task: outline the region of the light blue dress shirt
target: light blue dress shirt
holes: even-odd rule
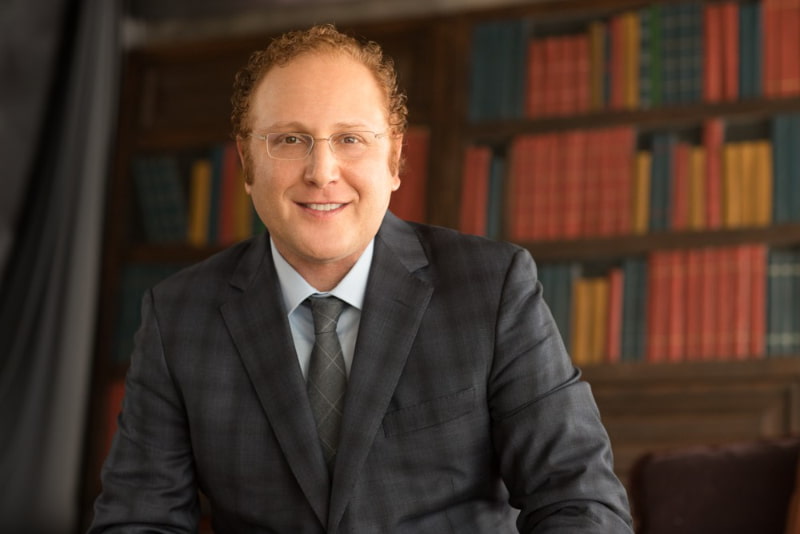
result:
[[[337,325],[337,332],[342,348],[345,365],[348,377],[351,369],[365,292],[374,249],[374,241],[371,241],[356,263],[336,287],[329,292],[320,292],[308,283],[280,254],[270,237],[271,251],[283,296],[284,310],[288,318],[299,363],[304,378],[307,378],[310,356],[314,342],[314,326],[310,306],[302,304],[310,295],[333,295],[346,303]]]

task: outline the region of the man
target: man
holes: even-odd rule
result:
[[[535,265],[525,249],[439,228],[403,222],[387,212],[391,192],[397,189],[407,110],[391,64],[375,44],[361,44],[326,25],[284,35],[256,55],[236,78],[232,124],[246,176],[244,185],[268,231],[176,275],[146,293],[118,433],[105,467],[92,531],[184,532],[196,529],[199,489],[208,497],[215,532],[342,533],[631,533],[625,492],[613,473],[609,442],[589,389],[570,362],[537,282]],[[319,301],[344,303],[343,311],[327,312],[327,331],[317,324]],[[337,378],[320,380],[318,356],[327,353]]]

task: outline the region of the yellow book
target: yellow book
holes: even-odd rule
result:
[[[632,232],[635,234],[647,234],[649,227],[652,154],[648,151],[640,151],[636,153],[635,159],[633,191],[631,196],[632,206]]]
[[[641,50],[640,35],[640,22],[638,13],[632,11],[622,14],[625,39],[625,107],[628,109],[637,109],[639,106],[640,48]]]
[[[743,221],[742,198],[743,191],[742,182],[741,147],[741,143],[728,143],[723,146],[722,199],[722,217],[723,227],[728,228],[742,227]]]
[[[689,216],[688,225],[690,230],[699,230],[706,227],[706,217],[705,187],[706,175],[705,148],[701,146],[693,146],[690,151],[689,182]]]
[[[192,245],[200,247],[207,246],[209,241],[209,224],[211,196],[212,167],[210,161],[206,159],[199,159],[193,163],[190,179],[189,218],[187,229],[187,240]]]
[[[755,147],[755,176],[756,188],[755,215],[754,224],[757,226],[769,226],[772,222],[773,194],[772,145],[770,141],[758,141],[754,143]]]
[[[603,110],[605,106],[606,95],[605,94],[605,78],[606,60],[605,55],[607,26],[604,22],[598,21],[592,21],[589,26],[590,56],[590,108],[596,111]]]
[[[577,278],[573,284],[573,296],[571,334],[572,360],[577,365],[584,365],[590,362],[591,310],[591,283],[589,279],[583,278]]]
[[[747,227],[751,227],[756,225],[757,213],[758,190],[756,162],[756,147],[753,141],[739,143],[740,157],[740,176],[742,192],[741,197],[741,225]]]

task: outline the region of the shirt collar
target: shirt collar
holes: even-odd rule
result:
[[[273,261],[276,269],[283,296],[284,311],[289,315],[310,296],[314,294],[331,295],[335,296],[354,308],[361,310],[363,303],[374,250],[374,239],[370,241],[367,247],[354,265],[336,287],[329,292],[320,292],[308,283],[279,253],[271,237],[270,244]]]

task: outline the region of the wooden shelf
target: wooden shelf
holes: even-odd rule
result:
[[[769,246],[785,246],[800,243],[800,223],[790,223],[761,228],[746,228],[703,231],[661,232],[642,235],[614,236],[566,241],[559,240],[527,243],[521,243],[538,262],[607,260],[622,257],[645,255],[656,250],[698,248],[709,246],[729,246],[748,243],[763,243]]]
[[[566,116],[557,116],[529,119],[478,122],[469,124],[466,129],[471,140],[476,143],[493,145],[504,144],[517,135],[576,129],[584,129],[626,125],[632,125],[644,131],[666,128],[678,128],[684,126],[696,126],[707,120],[714,118],[722,118],[726,120],[753,120],[766,119],[777,114],[800,110],[800,98],[793,98],[764,100],[760,99],[733,102],[713,103],[699,103],[691,105],[655,108],[646,110],[592,112]]]

